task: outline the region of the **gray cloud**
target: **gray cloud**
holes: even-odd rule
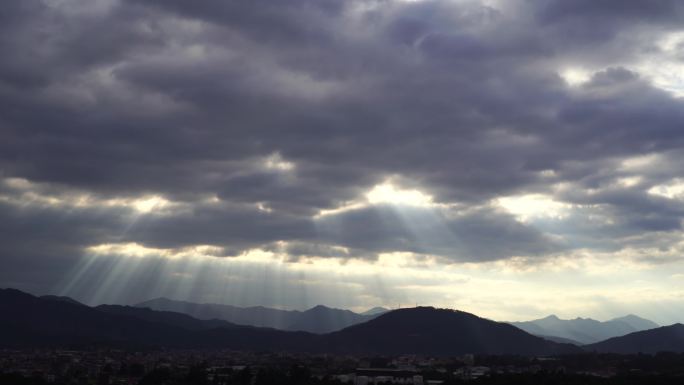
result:
[[[496,9],[471,2],[310,1],[306,0],[267,2],[100,1],[84,7],[74,2],[12,1],[0,11],[0,136],[0,169],[4,178],[23,178],[51,190],[43,194],[89,194],[103,200],[158,195],[185,206],[167,215],[142,215],[131,225],[131,209],[17,205],[16,200],[2,201],[1,264],[27,271],[40,264],[79,254],[85,247],[102,243],[134,242],[151,247],[168,248],[210,244],[238,253],[251,248],[273,249],[278,241],[292,242],[285,250],[294,259],[316,253],[321,256],[374,258],[377,253],[399,251],[436,255],[451,261],[488,261],[523,255],[540,258],[574,248],[619,249],[638,234],[679,232],[682,218],[680,200],[649,195],[648,189],[683,175],[677,165],[684,135],[682,100],[656,86],[633,65],[648,54],[669,55],[653,42],[682,25],[683,7],[675,1],[506,2]],[[363,198],[368,189],[387,180],[430,194],[437,202],[471,207],[471,212],[376,205],[318,218],[314,215]],[[521,222],[492,203],[499,196],[542,193],[575,206],[565,220]],[[620,169],[621,160],[649,154],[661,155],[662,164],[633,172]],[[567,65],[596,69],[587,83],[571,87],[559,74]],[[628,187],[615,184],[618,177],[640,176],[640,183]],[[264,164],[275,155],[292,166],[286,170]],[[606,220],[599,224],[586,219],[597,215]]]

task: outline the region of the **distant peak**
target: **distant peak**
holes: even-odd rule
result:
[[[366,312],[364,312],[360,314],[367,315],[375,315],[385,313],[391,310],[388,309],[383,307],[377,306],[365,311]]]
[[[647,329],[654,328],[659,326],[658,324],[652,321],[636,315],[634,314],[629,314],[622,317],[615,318],[609,321],[618,322],[622,322],[627,324],[638,329]]]
[[[542,319],[546,320],[561,320],[554,314],[552,314],[548,316]]]
[[[166,297],[158,297],[146,301],[144,302],[161,301],[175,301],[171,299]]]
[[[310,311],[318,311],[327,310],[331,310],[333,309],[324,305],[319,304],[307,310]]]
[[[133,306],[138,306],[163,302],[177,302],[177,301],[164,297],[157,297],[134,304]]]
[[[643,320],[643,318],[638,316],[634,314],[627,314],[627,315],[620,317],[616,318],[616,320],[625,320],[629,319],[636,320]]]

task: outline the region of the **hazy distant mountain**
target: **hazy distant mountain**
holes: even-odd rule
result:
[[[386,313],[371,321],[350,327],[338,332],[329,334],[330,344],[341,351],[386,354],[416,353],[421,354],[463,354],[467,353],[484,354],[505,354],[542,355],[581,352],[576,346],[552,342],[529,334],[508,324],[487,320],[465,312],[427,307],[401,309]]]
[[[658,327],[658,325],[648,320],[632,315],[627,316],[603,322],[587,318],[578,318],[570,320],[563,320],[554,315],[536,320],[524,322],[511,322],[511,324],[529,333],[540,336],[553,337],[558,337],[576,341],[582,344],[588,344],[593,343],[614,337],[621,336],[634,332]]]
[[[343,329],[346,327],[370,320],[375,317],[361,315],[348,310],[334,309],[319,305],[306,311],[299,313],[293,323],[287,326],[286,330],[295,330],[306,331],[316,333],[328,333],[334,331]]]
[[[584,348],[591,351],[627,354],[645,353],[670,352],[676,352],[680,353],[684,352],[684,325],[678,323],[673,325],[642,331],[632,333],[624,336],[612,338],[601,342],[585,346]]]
[[[330,308],[320,305],[305,311],[293,311],[276,309],[264,307],[240,307],[217,304],[200,304],[182,301],[171,300],[166,298],[159,298],[139,303],[135,307],[149,308],[155,310],[172,311],[186,314],[199,319],[221,319],[235,324],[274,328],[283,330],[298,331],[306,331],[314,333],[325,333],[340,330],[346,327],[371,320],[381,313],[377,313],[365,315],[359,314],[346,310]]]
[[[577,346],[582,346],[583,344],[577,341],[570,339],[561,337],[541,335],[535,334],[536,336],[558,343],[571,344]]]
[[[207,320],[214,319],[221,319],[235,324],[284,329],[295,321],[297,312],[268,308],[259,306],[242,308],[234,306],[217,304],[201,304],[164,298],[158,298],[151,300],[139,303],[133,306],[143,308],[149,308],[153,310],[168,311],[183,313],[199,319]]]
[[[98,345],[198,348],[214,348],[244,350],[375,354],[373,353],[416,353],[442,355],[473,353],[534,355],[579,352],[577,347],[555,343],[528,334],[510,325],[483,319],[468,313],[430,308],[409,308],[386,313],[371,321],[350,327],[338,332],[321,335],[247,326],[232,325],[224,321],[198,320],[183,314],[122,306],[99,306],[95,308],[66,302],[40,298],[12,289],[0,290],[0,347],[34,347]],[[326,309],[314,308],[314,313]]]
[[[630,313],[629,315],[622,317],[612,319],[611,321],[623,322],[626,323],[635,329],[635,331],[639,331],[652,329],[660,327],[657,323],[637,316]]]
[[[377,315],[385,313],[390,311],[391,310],[383,307],[374,307],[362,313],[359,314],[366,315]]]
[[[128,306],[114,305],[101,305],[93,308],[106,313],[132,317],[151,322],[155,322],[180,327],[189,330],[207,330],[217,328],[235,328],[240,326],[221,320],[216,319],[212,320],[201,320],[182,313],[166,311],[157,311],[146,308],[141,308]]]

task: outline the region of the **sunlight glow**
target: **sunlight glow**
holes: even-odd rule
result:
[[[279,153],[274,153],[266,158],[264,162],[264,166],[268,169],[282,171],[289,171],[295,169],[295,164],[291,162],[285,161]]]
[[[396,187],[390,183],[385,183],[376,186],[368,193],[366,195],[367,200],[372,204],[378,204],[387,203],[397,205],[426,206],[429,206],[433,204],[433,199],[432,197],[417,190],[403,190]]]
[[[680,198],[684,196],[684,180],[678,178],[671,181],[670,183],[658,185],[651,187],[648,191],[649,194],[665,197],[671,199]]]
[[[172,202],[159,195],[145,195],[137,197],[106,198],[80,191],[67,190],[63,191],[52,191],[47,184],[36,183],[22,178],[4,178],[0,182],[11,189],[15,194],[0,195],[0,200],[15,205],[23,205],[28,204],[64,208],[99,208],[106,207],[127,208],[133,210],[135,214],[149,214],[156,211],[167,210],[180,206],[182,204]]]
[[[568,85],[573,86],[579,86],[589,81],[591,77],[591,73],[583,69],[575,68],[569,68],[560,72],[559,75],[565,80]]]
[[[684,65],[676,61],[658,60],[648,61],[635,67],[636,70],[650,79],[653,85],[661,89],[669,92],[676,96],[680,97],[684,96]]]
[[[626,158],[621,161],[620,166],[620,170],[627,171],[637,172],[638,171],[644,171],[650,168],[655,166],[662,161],[662,156],[659,154],[647,154],[645,155],[640,155]]]
[[[543,217],[562,218],[566,215],[566,211],[570,208],[570,205],[565,203],[556,201],[548,196],[540,194],[526,194],[528,195],[513,196],[498,198],[496,201],[497,204],[523,221],[526,221],[533,217]]]
[[[670,33],[664,35],[656,44],[657,44],[659,48],[667,52],[675,52],[679,50],[682,45],[684,45],[684,32],[680,31],[676,32]]]
[[[180,258],[217,257],[221,257],[225,255],[225,250],[221,247],[209,245],[197,245],[175,249],[168,249],[149,247],[136,243],[112,243],[110,244],[102,244],[86,248],[86,253],[97,256],[118,256],[138,258],[154,257],[175,258]]]
[[[679,32],[666,33],[654,43],[660,51],[648,56],[643,60],[634,64],[635,70],[650,80],[654,86],[669,92],[678,97],[684,97],[684,66],[679,58],[681,49],[684,45],[684,32],[678,31]]]
[[[260,212],[271,213],[273,210],[268,205],[262,202],[257,202],[256,205],[257,210],[262,211]]]
[[[132,201],[132,206],[138,211],[144,213],[148,213],[152,211],[157,208],[162,208],[166,206],[171,202],[161,197],[157,196],[151,196],[146,198],[138,199]]]
[[[399,206],[430,207],[437,205],[434,201],[433,197],[418,190],[414,189],[403,189],[399,188],[390,182],[386,182],[375,186],[362,198],[347,202],[339,207],[331,209],[321,210],[315,217],[319,217],[337,214],[351,210],[364,208],[370,205],[389,204]]]
[[[624,177],[616,179],[616,183],[620,186],[629,188],[637,185],[642,182],[643,178],[639,176],[633,176],[629,177]]]

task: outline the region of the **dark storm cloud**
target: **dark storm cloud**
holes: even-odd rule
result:
[[[572,20],[590,19],[595,22],[601,21],[607,24],[617,24],[622,25],[628,23],[659,24],[668,24],[679,22],[684,15],[684,6],[676,0],[657,0],[646,3],[636,0],[600,0],[596,1],[586,0],[567,2],[560,0],[552,1],[534,1],[538,7],[536,15],[543,23],[555,24],[561,21]]]
[[[59,191],[86,193],[104,199],[160,195],[185,207],[166,215],[141,215],[133,230],[121,235],[131,211],[23,207],[3,202],[5,236],[2,255],[7,263],[44,229],[56,228],[54,235],[38,238],[48,253],[69,254],[98,243],[131,242],[162,248],[212,244],[237,252],[256,247],[273,249],[278,241],[288,241],[291,255],[348,256],[373,257],[378,252],[409,251],[459,261],[484,261],[519,255],[545,256],[573,247],[603,246],[602,233],[628,238],[636,233],[679,231],[682,215],[675,201],[649,194],[647,189],[682,175],[679,167],[668,167],[677,157],[664,157],[664,165],[639,172],[643,182],[633,187],[605,187],[616,178],[636,175],[619,169],[620,160],[641,155],[673,153],[682,147],[684,112],[681,99],[657,87],[630,65],[647,53],[667,55],[654,41],[682,25],[682,6],[676,1],[503,2],[498,9],[471,2],[309,1],[102,1],[89,3],[11,0],[0,12],[0,106],[0,169],[4,178],[24,178]],[[564,234],[574,234],[568,223],[546,229],[517,221],[494,206],[492,198],[527,193],[544,193],[580,207],[572,220],[581,224],[591,206],[613,223],[564,243]],[[419,189],[441,202],[477,207],[472,213],[415,208],[370,207],[317,218],[315,214],[361,199],[370,188],[389,179],[402,187]],[[568,64],[596,69],[588,83],[570,87],[559,74]],[[67,218],[71,225],[61,227],[55,218]]]

